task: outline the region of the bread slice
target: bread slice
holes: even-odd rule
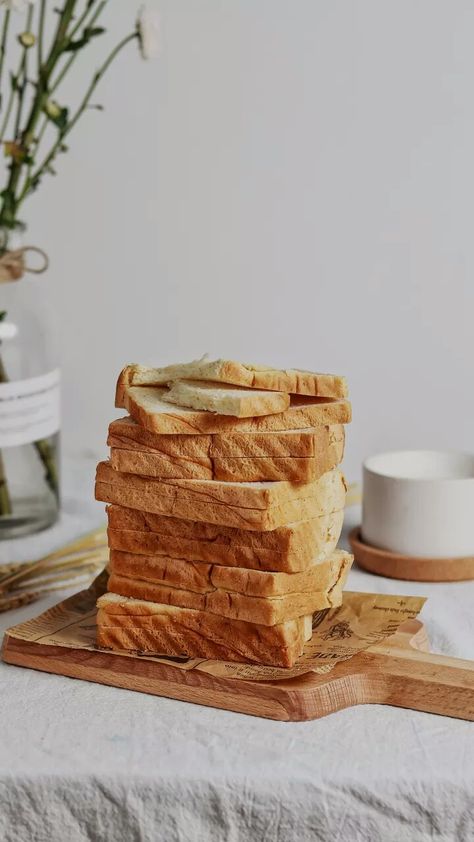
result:
[[[279,457],[306,458],[315,457],[333,449],[342,456],[344,444],[344,425],[323,426],[302,430],[271,432],[231,432],[202,435],[158,434],[145,429],[129,417],[110,422],[107,443],[110,447],[132,449],[142,452],[156,452],[164,456],[189,459],[209,466],[213,458],[228,457]]]
[[[339,400],[320,398],[291,397],[289,408],[283,412],[251,418],[234,418],[230,416],[219,415],[203,410],[195,410],[184,407],[171,408],[163,399],[166,390],[159,387],[125,387],[117,396],[116,406],[127,410],[134,420],[146,429],[158,434],[200,434],[226,432],[263,432],[313,428],[323,425],[346,424],[351,420],[351,404],[346,400]]]
[[[97,604],[97,644],[102,647],[175,657],[207,658],[248,663],[257,663],[290,668],[302,653],[305,641],[312,637],[312,619],[310,615],[273,626],[266,626],[230,619],[206,612],[132,599],[109,593],[100,597]]]
[[[171,384],[170,389],[163,392],[163,400],[168,403],[200,410],[205,410],[240,418],[280,413],[288,409],[290,402],[289,393],[274,391],[253,390],[237,386],[233,387],[223,384],[206,381],[199,381],[177,380]]]
[[[264,510],[291,500],[297,500],[316,497],[326,512],[326,504],[332,506],[332,493],[346,490],[343,477],[339,470],[330,471],[314,482],[303,484],[297,484],[285,481],[275,482],[248,482],[236,483],[220,481],[198,480],[173,480],[165,481],[151,479],[147,480],[130,474],[124,475],[114,470],[109,462],[99,462],[97,469],[97,480],[105,482],[123,482],[129,487],[146,488],[155,489],[162,499],[169,497],[174,501],[178,498],[194,503],[199,502],[222,505],[226,504],[248,508],[256,508]]]
[[[138,509],[187,519],[221,524],[245,529],[272,530],[291,522],[306,519],[339,510],[344,506],[346,487],[341,471],[331,470],[313,483],[293,484],[287,482],[259,483],[237,483],[201,480],[162,480],[122,473],[114,470],[110,463],[102,462],[97,466],[96,481],[96,499]]]
[[[128,449],[111,447],[110,452],[110,463],[115,471],[163,479],[199,479],[210,480],[216,477],[212,460],[207,457],[186,458],[182,457],[174,457],[149,450],[143,451],[136,449]]]
[[[213,566],[211,577],[212,585],[224,591],[234,591],[256,597],[280,597],[295,593],[312,595],[318,593],[327,592],[333,601],[336,597],[336,591],[344,586],[354,557],[340,549],[331,554],[329,558],[313,565],[303,572],[291,574],[280,572],[265,572],[220,566]]]
[[[273,597],[248,595],[237,591],[214,588],[205,593],[176,587],[166,583],[118,575],[112,571],[108,583],[108,591],[124,596],[208,612],[233,619],[269,626],[273,626],[304,615],[340,605],[342,601],[342,590],[351,562],[347,559],[343,560],[338,573],[330,588],[324,591],[297,591]]]
[[[111,503],[173,515],[180,517],[259,531],[274,530],[287,523],[316,517],[324,512],[316,497],[286,501],[280,505],[264,509],[237,507],[224,504],[203,503],[197,502],[190,505],[184,500],[163,499],[145,488],[141,489],[137,487],[128,489],[122,484],[109,484],[98,481],[95,487],[96,499],[106,503]],[[341,506],[340,502],[333,504]],[[131,476],[119,474],[124,477]]]
[[[120,374],[117,386],[118,391],[124,386],[135,386],[162,385],[179,379],[216,381],[250,388],[279,391],[302,395],[344,398],[349,394],[345,377],[293,369],[283,370],[265,366],[241,363],[229,360],[219,360],[211,361],[204,357],[202,359],[182,364],[172,365],[162,368],[151,368],[134,364],[126,366]]]
[[[195,522],[127,508],[117,505],[111,505],[107,507],[108,521],[108,539],[110,548],[139,554],[168,556],[173,558],[214,563],[223,566],[237,566],[259,571],[277,571],[292,573],[306,570],[330,555],[334,551],[340,536],[344,515],[342,510],[308,520],[289,524],[273,531],[262,532],[239,529],[202,522]]]
[[[145,452],[120,448],[111,448],[110,461],[113,468],[118,471],[145,476],[166,479],[198,479],[234,482],[286,481],[294,483],[310,483],[337,466],[342,458],[343,445],[317,457],[302,458],[282,457],[215,457],[204,464],[202,459],[192,460],[176,457],[165,456],[149,450]]]
[[[166,556],[144,555],[111,549],[108,569],[111,575],[189,591],[199,594],[209,594],[217,589],[244,594],[251,597],[270,598],[286,596],[292,594],[311,594],[330,591],[339,581],[347,563],[351,563],[353,557],[341,550],[335,551],[325,560],[312,566],[303,572],[289,574],[282,572],[264,572],[235,567],[228,567],[204,562],[175,559]]]

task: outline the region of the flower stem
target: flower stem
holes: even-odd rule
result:
[[[2,451],[0,449],[0,516],[4,515],[8,515],[12,513],[12,506],[5,469]],[[8,380],[1,356],[0,358],[0,382],[5,382]]]
[[[49,90],[49,95],[51,96],[61,83],[63,79],[79,54],[79,51],[73,51],[57,78],[52,83]],[[93,15],[87,23],[87,27],[92,27],[95,23],[107,4],[108,0],[102,0]],[[86,17],[90,12],[90,8],[87,8],[69,35],[70,40],[72,40],[82,24],[85,22]]]
[[[0,449],[0,516],[3,516],[12,514],[12,505],[8,487],[4,464],[3,455]]]
[[[43,49],[44,33],[44,29],[46,6],[46,0],[41,0],[40,5],[38,28],[38,49],[37,53],[38,65],[38,76],[42,75],[41,74],[43,62]]]
[[[24,47],[20,66],[20,70],[17,83],[18,97],[17,112],[15,121],[14,138],[17,139],[20,131],[21,120],[23,105],[27,84],[28,55],[29,49],[28,47]],[[33,13],[33,6],[29,5],[27,14],[26,25],[26,31],[29,32],[31,28]]]
[[[47,58],[41,69],[36,88],[36,92],[31,105],[25,127],[21,134],[21,146],[27,151],[32,143],[37,123],[40,117],[48,95],[48,87],[51,75],[61,54],[67,42],[67,31],[73,16],[77,0],[65,0],[64,4],[59,13],[58,23],[51,47]],[[9,168],[10,172],[6,187],[3,193],[3,203],[0,214],[0,226],[11,227],[15,225],[18,206],[16,196],[23,165],[21,160],[13,159]]]
[[[92,0],[69,34],[69,39],[72,40],[82,26],[86,23],[88,27],[92,27],[95,23],[107,4],[108,0],[102,0],[94,11],[94,14],[87,21],[87,17],[90,13],[96,0]],[[53,94],[60,85],[71,67],[79,55],[79,51],[75,50],[71,54],[56,79],[49,84],[49,99]],[[46,131],[51,122],[46,114],[40,129],[35,139],[35,154],[37,154]],[[33,163],[28,163],[25,179],[20,192],[21,195],[31,175]]]
[[[91,11],[94,5],[97,0],[91,0],[91,2],[87,4],[85,9],[82,15],[80,15],[76,23],[70,32],[69,35],[70,40],[73,40],[76,35],[86,21],[87,17]],[[91,27],[105,6],[109,0],[102,0],[90,21],[86,24]]]
[[[4,14],[2,32],[0,47],[0,87],[3,73],[3,68],[6,52],[6,47],[11,13],[9,8],[7,9]]]
[[[69,122],[63,135],[68,134],[75,125],[87,107],[92,95],[101,79],[105,74],[111,64],[124,47],[131,41],[138,37],[135,31],[122,39],[111,52],[103,64],[95,74],[77,111],[73,118]]]
[[[26,180],[25,184],[16,201],[16,211],[20,206],[30,191],[48,168],[52,162],[63,143],[65,138],[72,130],[86,109],[95,90],[100,81],[105,74],[110,65],[124,47],[131,41],[138,37],[137,33],[133,32],[122,39],[111,52],[103,64],[94,75],[91,82],[81,103],[72,119],[68,122],[64,130],[60,132],[58,138],[47,155],[34,173]]]
[[[15,94],[17,89],[12,83],[10,86],[10,91],[8,101],[0,131],[0,143],[4,141],[5,133],[7,130],[11,114],[15,98]],[[23,64],[24,52],[21,55],[19,65],[16,74],[13,78],[18,81],[15,83],[17,84],[21,74]],[[0,49],[0,55],[2,54],[1,47]],[[0,77],[1,75],[1,68],[0,70]]]
[[[46,438],[45,439],[34,442],[34,446],[45,470],[45,480],[59,504],[59,484],[56,457],[54,449]]]

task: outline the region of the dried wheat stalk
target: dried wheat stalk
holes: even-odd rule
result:
[[[30,580],[26,584],[21,584],[12,591],[12,593],[19,593],[29,591],[33,588],[34,590],[46,588],[52,583],[69,582],[73,584],[76,579],[86,575],[91,576],[95,573],[99,572],[103,567],[103,563],[93,563],[95,564],[86,565],[76,570],[68,571],[59,574],[53,573]],[[70,586],[65,583],[64,588]]]
[[[15,595],[0,599],[0,613],[15,609],[31,603],[35,601],[39,598],[39,594],[35,592],[27,592],[27,593]]]
[[[49,593],[59,590],[63,590],[73,585],[89,584],[90,580],[89,576],[85,577],[80,577],[62,584],[51,587],[38,589],[34,591],[16,592],[4,598],[0,598],[0,613],[15,609],[32,603]]]
[[[105,528],[100,528],[66,545],[62,548],[36,561],[7,565],[2,568],[3,575],[0,579],[0,613],[29,604],[37,600],[44,594],[56,590],[64,589],[77,584],[88,583],[92,575],[98,572],[108,561],[107,541]]]
[[[105,529],[101,528],[67,545],[61,549],[42,558],[32,562],[26,562],[19,565],[12,572],[10,571],[0,578],[0,593],[6,590],[10,590],[13,583],[33,573],[46,568],[54,569],[56,561],[60,563],[65,559],[75,555],[75,560],[79,565],[82,561],[86,561],[99,549],[106,551],[106,534]]]

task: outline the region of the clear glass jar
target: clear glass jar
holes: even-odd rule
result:
[[[43,279],[39,276],[25,274],[20,280],[0,283],[0,540],[30,534],[52,525],[58,517],[60,496],[59,483],[59,373],[54,356],[54,342],[51,330]],[[8,249],[18,248],[17,241],[8,240]]]

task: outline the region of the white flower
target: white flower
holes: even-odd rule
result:
[[[150,59],[154,57],[158,54],[160,47],[160,26],[158,12],[150,6],[143,5],[139,11],[136,23],[141,54],[144,59]]]
[[[7,11],[24,11],[28,5],[34,5],[37,0],[0,0],[0,6],[6,7]]]

